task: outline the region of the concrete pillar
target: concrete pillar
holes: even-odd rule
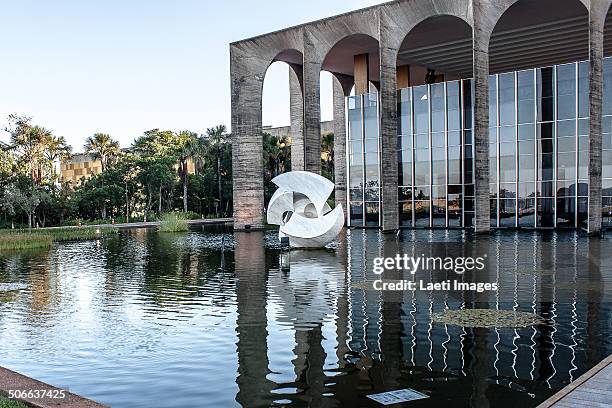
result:
[[[266,291],[265,246],[263,232],[236,232],[234,236],[236,248],[234,256],[235,264],[237,313],[236,323],[238,367],[236,382],[239,388],[235,399],[243,406],[263,406],[268,404],[271,391],[275,388],[275,384],[267,378],[269,367],[267,340],[268,335],[266,309],[267,300]]]
[[[591,1],[589,13],[589,50],[590,66],[589,81],[590,87],[589,102],[589,210],[587,230],[589,234],[596,234],[601,231],[602,223],[602,111],[603,85],[603,53],[604,25],[610,1]]]
[[[473,2],[473,43],[474,113],[473,127],[474,141],[474,159],[475,169],[474,173],[475,189],[475,232],[480,233],[488,233],[490,229],[489,177],[489,106],[488,95],[489,59],[488,47],[491,30],[487,28],[487,22],[486,9],[479,4],[482,0]]]
[[[304,150],[304,128],[303,124],[304,116],[304,100],[302,90],[302,66],[290,65],[289,74],[290,104],[290,125],[291,147],[291,171],[304,170],[304,163],[305,159]]]
[[[320,122],[321,118],[320,107],[320,74],[322,62],[316,48],[317,40],[308,30],[304,30],[304,54],[303,77],[304,111],[304,142],[305,162],[304,166],[305,170],[319,174],[321,173],[321,127]]]
[[[398,208],[398,174],[397,151],[397,93],[396,68],[398,48],[394,26],[390,22],[389,16],[385,13],[381,13],[379,27],[380,45],[380,103],[381,171],[382,193],[381,207],[382,217],[382,232],[396,231],[399,227]]]
[[[348,211],[347,200],[347,187],[346,150],[346,126],[345,103],[345,97],[349,95],[353,81],[351,77],[339,74],[335,74],[333,78],[333,118],[334,140],[334,172],[335,194],[335,204],[341,204],[346,212]]]
[[[367,94],[369,91],[369,56],[367,53],[365,54],[354,55],[354,71],[355,93],[357,95]]]
[[[232,45],[230,49],[231,71],[231,101],[233,188],[233,216],[235,229],[243,229],[248,226],[255,229],[263,228],[263,209],[264,205],[262,157],[263,153],[262,138],[262,97],[263,81],[267,64],[236,45]]]

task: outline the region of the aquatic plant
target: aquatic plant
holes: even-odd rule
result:
[[[47,248],[51,246],[52,242],[56,242],[82,240],[87,240],[99,238],[104,235],[117,232],[117,228],[75,227],[66,227],[64,228],[34,229],[30,233],[26,230],[0,230],[0,250],[20,250],[40,248]]]
[[[171,212],[162,215],[158,229],[159,232],[183,232],[188,230],[187,222],[184,215],[180,213],[175,212]]]
[[[433,314],[431,319],[435,322],[466,327],[471,327],[490,328],[494,327],[501,328],[522,328],[546,323],[545,319],[533,313],[522,312],[511,310],[477,309],[469,309],[453,310],[447,309],[442,312]]]

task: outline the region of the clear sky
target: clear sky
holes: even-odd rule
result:
[[[82,150],[84,139],[95,132],[109,133],[125,147],[145,130],[156,128],[176,130],[191,129],[199,132],[218,124],[230,125],[229,43],[241,39],[382,2],[375,0],[318,0],[298,1],[276,0],[232,0],[222,1],[200,0],[47,0],[4,1],[0,18],[0,128],[5,129],[7,114],[15,112],[32,116],[33,122],[51,129],[57,135],[63,135],[76,151]],[[276,63],[268,71],[264,86],[264,125],[289,125],[287,65]],[[331,78],[323,74],[322,85],[322,119],[331,119]],[[7,134],[2,132],[0,140],[7,141]]]

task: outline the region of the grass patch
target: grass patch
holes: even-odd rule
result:
[[[170,213],[162,214],[158,231],[163,232],[183,232],[188,230],[188,228],[185,217],[182,213],[172,212]]]
[[[10,400],[2,396],[0,396],[0,408],[27,408],[27,405],[17,401]]]
[[[52,243],[52,239],[51,235],[45,234],[23,233],[3,233],[0,234],[0,250],[22,250],[42,248],[46,248],[50,247]]]
[[[0,250],[22,250],[44,248],[49,248],[53,242],[71,241],[80,240],[87,240],[99,238],[104,235],[117,232],[117,229],[112,228],[77,227],[79,228],[63,228],[41,229],[33,229],[30,233],[26,230],[0,230]]]

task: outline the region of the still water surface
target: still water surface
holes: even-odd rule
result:
[[[430,395],[429,399],[407,403],[405,407],[534,407],[612,352],[612,239],[589,239],[573,233],[502,232],[477,240],[461,231],[403,231],[399,237],[387,236],[373,230],[348,232],[340,238],[336,249],[291,252],[287,260],[278,249],[274,232],[234,233],[218,229],[192,231],[187,234],[161,234],[139,229],[96,241],[57,244],[50,251],[0,254],[0,283],[26,284],[25,289],[0,292],[0,365],[115,407],[264,407],[269,406],[380,407],[365,397],[369,394],[409,387]],[[485,253],[488,260],[486,274],[477,279],[500,283],[496,293],[410,291],[385,295],[370,289],[373,258],[404,253],[416,255],[442,251],[447,254]],[[525,328],[468,328],[432,322],[432,314],[446,309],[485,308],[533,312],[547,319],[547,324]],[[445,278],[429,276],[430,280],[441,281]]]

